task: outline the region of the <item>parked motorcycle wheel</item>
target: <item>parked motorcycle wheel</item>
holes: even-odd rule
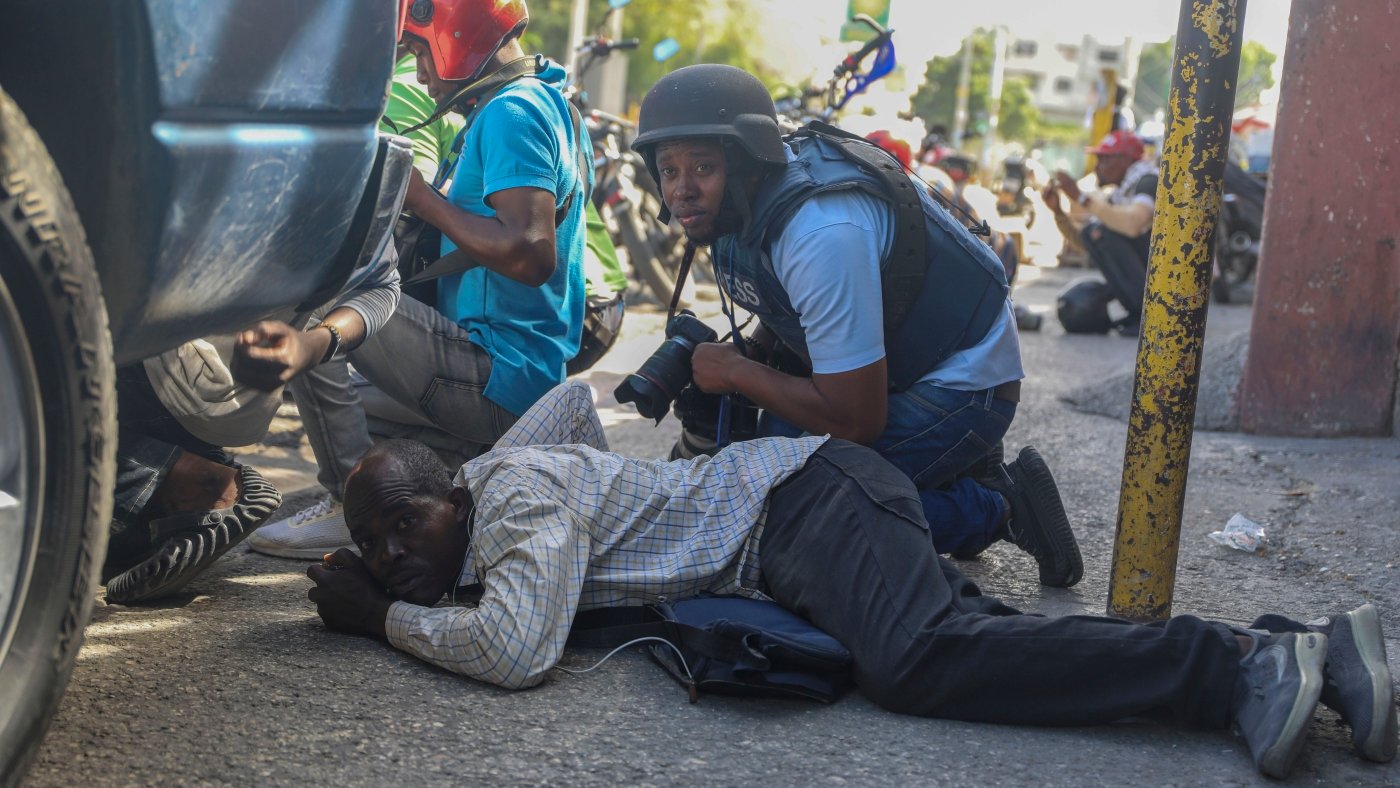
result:
[[[627,253],[632,268],[640,280],[648,294],[662,304],[669,304],[675,288],[675,276],[664,263],[665,250],[659,247],[653,236],[642,223],[646,221],[628,206],[615,214],[622,243]]]
[[[1215,253],[1211,289],[1213,299],[1218,303],[1230,303],[1235,300],[1235,290],[1237,286],[1247,282],[1254,273],[1257,263],[1256,255],[1250,251],[1255,239],[1244,229],[1231,227],[1223,213],[1216,229]]]

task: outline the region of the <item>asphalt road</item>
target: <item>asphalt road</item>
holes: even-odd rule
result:
[[[377,641],[326,632],[306,599],[305,563],[260,556],[238,547],[165,607],[97,606],[67,697],[27,781],[34,786],[141,784],[692,784],[1209,785],[1261,783],[1241,739],[1226,731],[1184,731],[1146,720],[1093,728],[1036,729],[916,719],[882,712],[854,692],[832,706],[705,697],[695,706],[657,666],[629,652],[580,677],[557,673],[536,690],[505,692],[429,667]],[[1305,618],[1374,601],[1381,609],[1392,663],[1400,660],[1400,551],[1396,549],[1400,495],[1400,439],[1300,441],[1202,431],[1195,439],[1173,610],[1244,624],[1266,609]],[[1030,612],[1098,614],[1104,611],[1125,431],[1123,421],[1074,411],[1059,397],[1131,365],[1136,343],[1116,337],[1066,337],[1051,317],[1041,332],[1023,336],[1028,382],[1007,449],[1033,443],[1045,454],[1058,478],[1085,555],[1086,578],[1073,590],[1042,589],[1034,580],[1034,562],[1007,545],[963,565],[989,591]],[[614,448],[640,457],[664,454],[677,430],[670,418],[658,428],[610,400],[611,388],[659,343],[660,315],[639,307],[630,312],[621,344],[590,374]],[[1293,783],[1400,785],[1400,764],[1366,765],[1350,754],[1347,732],[1331,712],[1319,710]],[[282,418],[266,443],[240,454],[286,492],[285,514],[314,500],[314,469],[296,418]],[[1257,555],[1226,550],[1205,538],[1238,510],[1266,526],[1269,542]],[[1080,272],[1049,269],[1021,284],[1019,300],[1045,310],[1059,287]],[[1248,306],[1212,308],[1211,342],[1248,327]],[[599,654],[566,654],[566,665],[584,666]]]

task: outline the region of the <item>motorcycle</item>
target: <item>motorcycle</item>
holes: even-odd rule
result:
[[[1234,163],[1227,163],[1224,181],[1224,192],[1216,230],[1214,269],[1212,284],[1212,296],[1218,303],[1229,303],[1236,299],[1238,286],[1248,281],[1253,275],[1258,264],[1266,187],[1264,183]]]
[[[631,150],[630,144],[636,133],[636,125],[629,119],[587,106],[587,95],[580,88],[583,76],[615,51],[637,49],[638,39],[613,41],[599,33],[584,41],[577,50],[582,56],[579,67],[565,94],[581,112],[593,146],[595,177],[593,200],[616,246],[624,250],[633,276],[647,295],[665,305],[672,299],[685,243],[684,234],[678,223],[663,225],[656,221],[661,205],[660,191],[641,157]],[[674,50],[657,46],[656,57],[674,55]]]
[[[779,114],[779,124],[784,132],[793,131],[814,119],[833,124],[837,114],[854,98],[864,92],[870,85],[891,73],[897,64],[895,49],[892,40],[894,30],[886,28],[866,14],[857,14],[849,20],[869,27],[876,34],[857,51],[847,56],[833,69],[833,75],[824,86],[814,86],[803,88],[794,95],[781,98],[774,102]],[[872,54],[876,55],[867,72],[859,71],[862,65]],[[815,99],[821,99],[820,106],[814,104]]]

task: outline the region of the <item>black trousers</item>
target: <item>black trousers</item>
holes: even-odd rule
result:
[[[1024,614],[981,592],[954,565],[934,554],[917,491],[906,477],[869,448],[831,439],[799,471],[773,491],[760,544],[760,563],[768,592],[778,603],[804,616],[845,645],[853,653],[855,682],[870,699],[891,711],[960,720],[1043,725],[1078,725],[1104,723],[1132,716],[1167,713],[1182,725],[1225,726],[1241,654],[1230,627],[1183,615],[1158,624],[1142,625],[1111,618],[1078,616],[1052,618]]]
[[[1150,235],[1133,238],[1112,231],[1097,222],[1092,222],[1081,231],[1081,237],[1094,265],[1100,270],[1116,299],[1129,313],[1129,322],[1139,321],[1142,312],[1150,243]]]

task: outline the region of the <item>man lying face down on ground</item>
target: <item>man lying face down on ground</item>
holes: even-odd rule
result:
[[[409,442],[385,442],[365,456],[348,481],[345,499],[348,524],[364,559],[345,549],[308,572],[317,585],[308,594],[330,629],[383,636],[396,647],[446,669],[507,688],[533,687],[558,663],[576,611],[684,597],[700,592],[765,594],[825,630],[851,650],[855,683],[872,700],[891,711],[960,720],[1041,725],[1087,725],[1163,711],[1185,726],[1239,727],[1261,772],[1286,776],[1304,741],[1318,697],[1348,720],[1359,755],[1388,762],[1396,750],[1396,713],[1378,616],[1371,605],[1304,625],[1272,614],[1245,629],[1183,615],[1151,626],[1088,616],[1052,618],[1023,614],[980,592],[954,565],[933,553],[918,493],[905,476],[867,447],[825,437],[760,439],[733,445],[713,456],[673,462],[633,460],[608,452],[586,385],[570,381],[546,395],[492,451],[462,466],[454,478],[429,449]],[[477,607],[431,607],[457,587],[477,583],[484,589]]]

